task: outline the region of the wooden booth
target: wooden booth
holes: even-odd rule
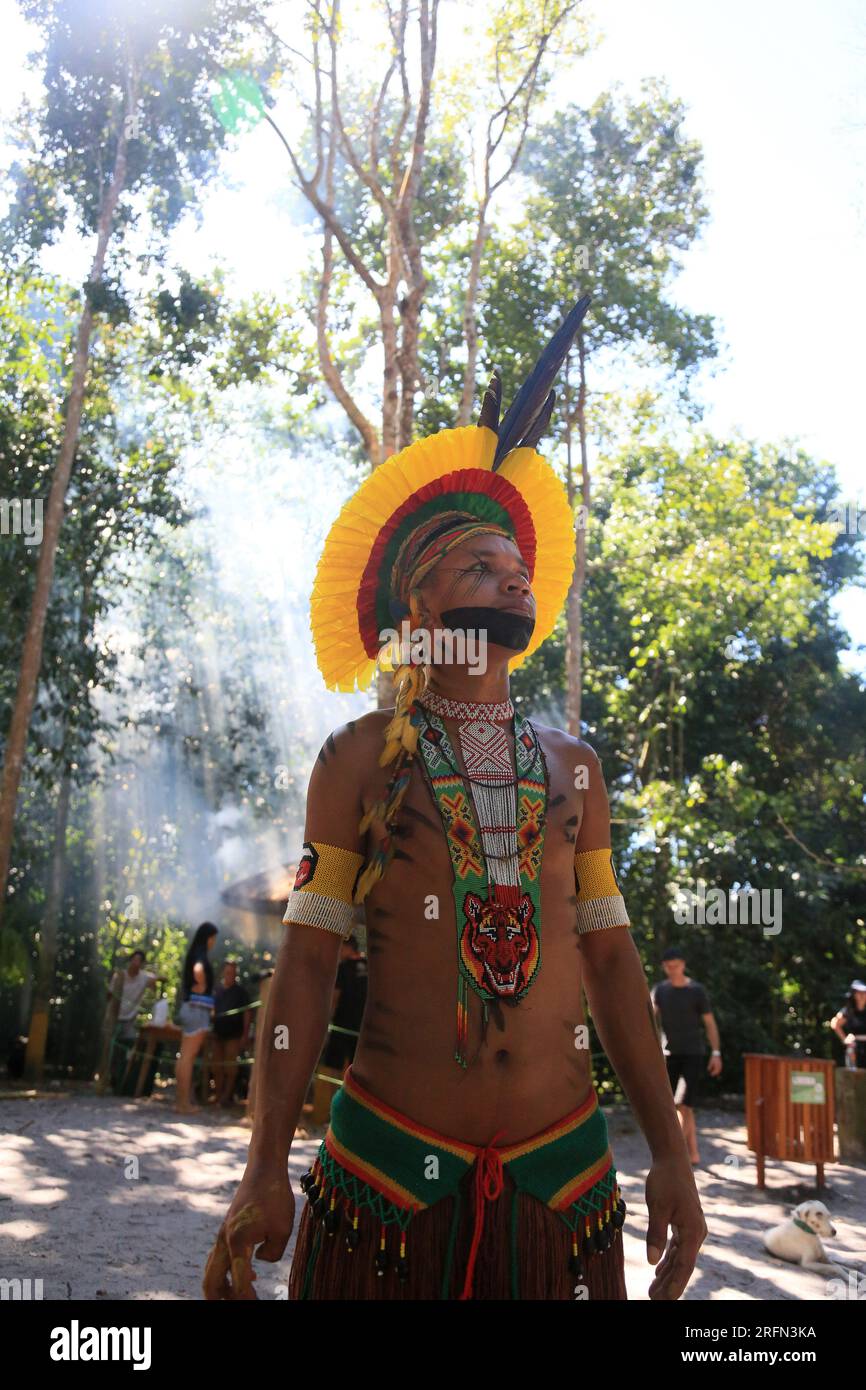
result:
[[[835,1161],[834,1146],[835,1097],[834,1090],[834,1061],[809,1057],[781,1056],[744,1053],[748,1148],[756,1154],[758,1187],[765,1188],[765,1159],[770,1158],[816,1165],[816,1187],[824,1186],[824,1165]]]
[[[836,1100],[838,1131],[839,1158],[843,1163],[866,1164],[866,1069],[838,1068],[836,1072]]]

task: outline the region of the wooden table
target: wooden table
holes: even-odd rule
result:
[[[136,1041],[128,1057],[123,1079],[123,1085],[135,1058],[140,1055],[141,1061],[133,1097],[139,1098],[142,1094],[150,1066],[158,1043],[167,1042],[173,1043],[177,1049],[183,1035],[181,1027],[170,1023],[160,1027],[149,1024],[143,1026],[139,1029]]]

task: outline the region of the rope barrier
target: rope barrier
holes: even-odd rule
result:
[[[255,1057],[239,1057],[232,1061],[224,1062],[209,1060],[197,1055],[193,1063],[194,1072],[206,1066],[209,1071],[217,1071],[222,1068],[252,1066]],[[137,1049],[141,1036],[127,1046],[115,1034],[112,1039],[109,1061],[109,1072],[113,1067],[114,1048],[117,1048],[128,1055]],[[329,1023],[327,1033],[338,1033],[356,1038],[360,1037],[360,1031]],[[313,1074],[314,1078],[328,1082],[338,1087],[342,1085],[342,1076],[336,1077],[316,1070]],[[257,1008],[262,1005],[260,1000],[252,1004],[220,1014],[220,1019],[234,1014],[245,1013],[249,1009]],[[604,1056],[603,1052],[590,1053],[590,1060],[595,1061]],[[162,1060],[151,1055],[150,1064],[163,1065]],[[172,1067],[177,1060],[164,1059]]]
[[[231,1061],[209,1060],[198,1054],[193,1062],[193,1070],[200,1072],[202,1068],[215,1072],[219,1070],[234,1067],[252,1067],[255,1057],[239,1057]],[[144,1025],[136,1039],[126,1043],[114,1034],[111,1041],[109,1059],[109,1073],[113,1073],[115,1049],[127,1058],[139,1048]],[[154,1052],[149,1059],[149,1065],[165,1066],[173,1072],[177,1057],[158,1058]],[[338,1025],[328,1024],[328,1032],[335,1032],[357,1037],[361,1036],[358,1031],[344,1028]],[[245,1007],[238,1010],[227,1011],[219,1017],[226,1017],[230,1013],[246,1013]],[[331,1081],[336,1079],[317,1072],[316,1077]],[[261,1000],[257,1002],[249,1008],[260,1007]],[[170,1042],[175,1040],[165,1038],[162,1042]],[[146,1060],[142,1051],[141,1060]]]

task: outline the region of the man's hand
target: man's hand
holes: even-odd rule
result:
[[[649,1289],[650,1300],[677,1300],[683,1292],[693,1272],[698,1251],[707,1236],[707,1229],[691,1169],[684,1156],[653,1161],[646,1182],[646,1198],[649,1214],[647,1237],[647,1256],[650,1263],[656,1266],[656,1275]],[[669,1226],[673,1232],[668,1247],[661,1260],[660,1255],[667,1242]]]
[[[721,1057],[711,1056],[708,1065],[707,1070],[710,1076],[715,1077],[721,1074],[722,1070],[722,1061]]]
[[[285,1251],[294,1223],[295,1202],[287,1171],[272,1168],[258,1169],[248,1167],[234,1198],[208,1258],[202,1285],[205,1300],[256,1300],[253,1284],[257,1277],[252,1265],[254,1246],[256,1258],[271,1262],[279,1261]]]

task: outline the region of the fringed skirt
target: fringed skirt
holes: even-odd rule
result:
[[[626,1300],[621,1231],[625,1213],[608,1142],[607,1127],[594,1090],[580,1108],[532,1138],[503,1148],[473,1146],[435,1132],[379,1101],[354,1080],[350,1068],[333,1102],[330,1126],[311,1171],[301,1181],[307,1200],[301,1216],[289,1286],[290,1299],[437,1299]]]

